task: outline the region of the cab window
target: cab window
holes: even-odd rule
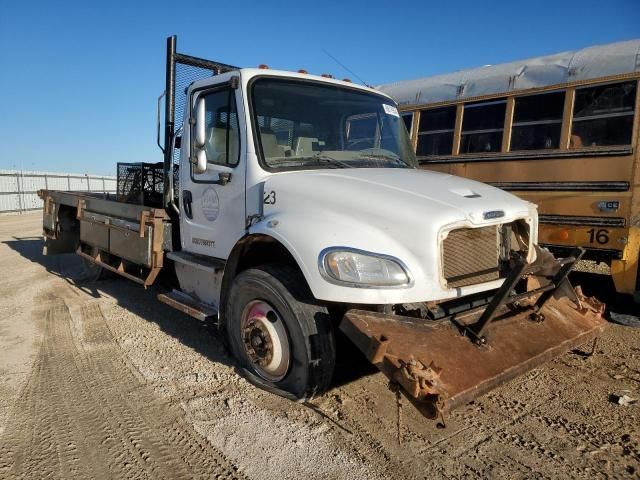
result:
[[[233,166],[237,165],[239,160],[239,128],[234,91],[230,89],[204,94],[206,118],[205,130],[206,134],[205,150],[207,157],[207,162],[211,164]],[[206,171],[201,175],[207,175]]]

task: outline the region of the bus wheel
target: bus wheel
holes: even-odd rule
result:
[[[255,384],[273,392],[300,400],[307,400],[329,388],[335,362],[335,349],[330,317],[325,307],[315,304],[303,278],[297,270],[288,266],[266,265],[243,271],[234,279],[227,298],[225,327],[229,347],[241,366],[249,372],[248,378]]]

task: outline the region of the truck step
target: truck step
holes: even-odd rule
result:
[[[158,300],[194,318],[205,322],[217,320],[218,311],[214,306],[202,303],[196,300],[189,295],[183,292],[174,289],[172,292],[166,293],[161,293],[157,295]]]
[[[166,254],[166,257],[178,263],[181,263],[200,270],[203,270],[209,273],[215,273],[224,269],[225,264],[224,260],[215,259],[213,258],[182,251],[170,252]]]

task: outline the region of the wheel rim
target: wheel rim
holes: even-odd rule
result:
[[[249,303],[244,309],[241,321],[241,332],[245,353],[253,365],[257,374],[266,380],[274,382],[281,380],[286,376],[289,367],[290,359],[289,341],[285,325],[275,308],[265,301],[256,300]]]

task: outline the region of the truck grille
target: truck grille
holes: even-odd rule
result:
[[[500,253],[499,236],[499,226],[489,226],[478,228],[463,228],[452,230],[443,242],[443,250],[442,254],[443,264],[443,273],[448,288],[457,288],[491,281],[499,279],[499,257]]]

